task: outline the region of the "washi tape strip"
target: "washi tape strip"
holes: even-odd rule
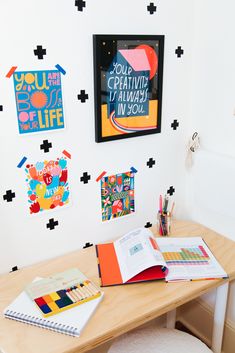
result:
[[[67,158],[71,159],[71,154],[65,150],[62,152]]]
[[[23,166],[27,159],[27,157],[23,157],[22,159],[17,166],[19,168],[21,168]]]
[[[131,172],[135,173],[139,172],[133,167],[131,167],[130,170]]]
[[[108,172],[104,171],[97,177],[96,182],[97,182],[102,179],[102,177]]]
[[[58,64],[54,66],[59,70],[57,71],[60,71],[64,76],[66,73],[66,71]]]
[[[10,78],[17,68],[17,66],[13,66],[6,75],[7,78]]]

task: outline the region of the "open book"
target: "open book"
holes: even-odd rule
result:
[[[98,262],[99,273],[102,286],[108,286],[121,284],[163,279],[170,281],[204,279],[227,278],[227,274],[217,261],[201,237],[190,237],[181,238],[161,237],[155,238],[150,230],[143,228],[139,228],[128,233],[114,242],[106,244],[98,244],[96,247]]]

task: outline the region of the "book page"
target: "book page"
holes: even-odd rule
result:
[[[158,238],[157,241],[158,245],[167,264],[169,271],[166,277],[166,281],[188,280],[199,279],[206,279],[225,278],[228,276],[201,237],[181,238],[170,238]]]
[[[165,262],[162,255],[158,249],[154,238],[152,234],[148,229],[144,228],[140,228],[132,231],[128,233],[119,239],[114,242],[114,246],[116,253],[122,277],[124,283],[139,273],[150,267],[159,265],[162,266],[166,266]]]

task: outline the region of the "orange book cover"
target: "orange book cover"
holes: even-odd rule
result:
[[[165,268],[161,266],[153,266],[144,270],[125,282],[123,281],[118,261],[117,256],[115,250],[114,243],[109,243],[105,244],[100,244],[96,245],[96,251],[98,263],[98,268],[101,286],[109,286],[116,285],[133,283],[161,279],[165,279]]]

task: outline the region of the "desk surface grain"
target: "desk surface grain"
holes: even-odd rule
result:
[[[103,288],[105,295],[103,301],[83,331],[79,338],[75,338],[11,320],[5,319],[2,312],[23,289],[30,282],[37,276],[44,277],[73,267],[77,267],[96,283],[99,284],[96,255],[94,246],[86,249],[78,250],[68,254],[24,268],[14,272],[0,276],[0,347],[7,353],[80,353],[85,352],[126,332],[183,304],[220,285],[223,280],[206,280],[193,282],[169,283],[158,281]],[[229,275],[229,281],[235,280],[235,242],[226,238],[203,226],[189,221],[173,221],[172,236],[202,236],[205,240],[215,256]],[[156,233],[154,226],[151,230]]]

